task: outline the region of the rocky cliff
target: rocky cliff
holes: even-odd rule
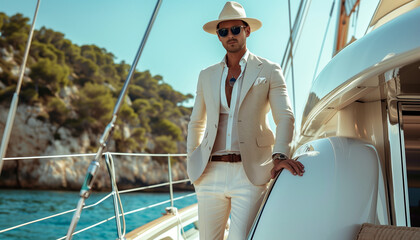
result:
[[[114,106],[131,66],[122,61],[117,63],[114,55],[105,49],[95,45],[76,45],[62,33],[42,26],[39,30],[35,30],[24,74],[23,82],[19,98],[19,105],[14,123],[6,157],[44,156],[87,153],[96,153],[98,146],[98,139],[111,119]],[[175,90],[158,75],[153,75],[148,71],[141,72],[135,71],[115,125],[115,129],[106,150],[114,152],[185,153],[186,149],[185,143],[187,124],[191,108],[183,106],[185,102],[192,98],[191,94],[185,95]],[[38,159],[5,161],[0,178],[0,187],[79,190],[93,156],[90,157],[66,157],[50,159]],[[0,11],[0,137],[2,137],[13,93],[16,88],[29,28],[28,19],[19,14],[10,17]],[[138,187],[167,181],[168,176],[167,158],[133,157],[114,156],[117,182],[121,188]],[[185,158],[171,158],[173,180],[186,179]],[[96,181],[96,189],[108,189],[111,184],[103,160]]]
[[[59,138],[54,137],[55,126],[36,118],[44,111],[39,107],[23,105],[18,107],[6,157],[48,156],[86,153],[91,145],[91,141],[97,141],[98,136],[90,136],[85,132],[79,136],[74,137],[68,129],[62,128],[58,129]],[[66,157],[50,159],[6,160],[0,177],[0,187],[14,188],[43,189],[79,190],[84,179],[88,167],[94,156],[87,157]],[[113,156],[119,189],[124,189],[154,184],[168,181],[168,174],[167,157],[160,157],[156,159],[149,157],[139,157]],[[110,186],[110,179],[103,158],[95,183],[95,189],[100,190],[108,190]],[[172,158],[172,176],[174,180],[181,180],[187,178],[184,158]],[[9,109],[3,105],[0,109],[0,136],[2,136]],[[189,184],[175,186],[179,189],[190,189]],[[114,143],[110,141],[111,148]],[[186,149],[180,145],[180,149]]]

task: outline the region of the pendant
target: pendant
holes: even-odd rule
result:
[[[236,80],[233,76],[229,81],[229,84],[232,88]]]

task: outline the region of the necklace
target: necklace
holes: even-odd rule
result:
[[[231,79],[230,77],[229,84],[232,88],[235,82],[236,82],[236,78],[234,78],[233,74]]]

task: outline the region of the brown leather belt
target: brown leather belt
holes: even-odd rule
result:
[[[230,162],[241,162],[241,155],[233,154],[227,154],[229,155],[213,156],[211,157],[211,161],[215,161]]]

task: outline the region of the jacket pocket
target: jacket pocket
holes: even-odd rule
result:
[[[268,131],[265,131],[256,139],[258,148],[259,147],[269,147],[273,145],[274,145],[274,136],[272,132],[267,130]]]

